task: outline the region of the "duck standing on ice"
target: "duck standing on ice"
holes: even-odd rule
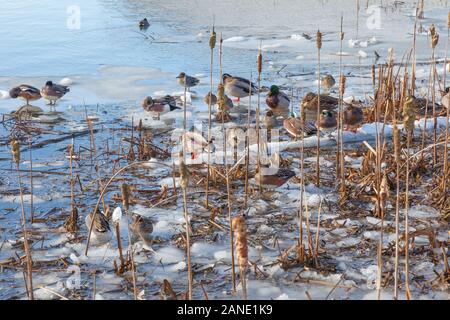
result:
[[[12,88],[9,92],[10,97],[15,99],[19,97],[20,98],[26,101],[27,105],[29,105],[29,102],[37,100],[41,98],[41,94],[39,90],[39,89],[36,88],[26,84],[23,84],[16,87]]]
[[[178,79],[178,83],[183,87],[186,87],[189,92],[190,90],[190,88],[196,86],[200,81],[200,80],[194,77],[188,75],[183,72],[181,72],[176,78]]]
[[[167,95],[161,98],[152,98],[151,96],[147,96],[142,102],[142,106],[145,111],[152,112],[157,114],[157,118],[159,121],[160,117],[160,114],[163,114],[177,109],[181,109],[182,108],[176,106],[176,102],[175,98],[169,95]]]
[[[252,95],[258,92],[257,86],[249,80],[239,77],[229,75],[225,73],[222,77],[223,82],[226,93],[232,96],[237,98],[237,102],[239,103],[241,98],[249,96],[250,94]]]
[[[62,98],[66,93],[70,91],[69,87],[63,85],[55,84],[51,81],[47,81],[44,87],[43,86],[40,92],[43,98],[47,100],[49,100],[49,104],[54,106],[55,104],[56,106],[56,101]]]

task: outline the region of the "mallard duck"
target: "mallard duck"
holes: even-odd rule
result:
[[[336,83],[336,82],[333,76],[331,75],[327,75],[322,79],[321,84],[323,88],[329,91]]]
[[[260,185],[264,188],[270,189],[274,189],[281,186],[287,182],[291,178],[296,175],[293,171],[287,168],[281,168],[277,167],[273,168],[269,168],[261,167],[261,174],[257,171],[255,174],[255,181],[257,185]]]
[[[41,90],[41,94],[44,99],[49,100],[49,104],[51,105],[55,105],[57,100],[61,99],[66,93],[70,91],[69,87],[63,85],[55,84],[51,81],[47,81],[45,85]]]
[[[157,114],[157,119],[159,120],[160,119],[160,115],[177,109],[181,109],[182,108],[176,106],[176,102],[175,98],[169,95],[167,95],[161,98],[152,98],[151,96],[147,96],[142,102],[142,106],[145,111],[152,112]]]
[[[290,118],[285,119],[283,122],[283,126],[290,135],[296,138],[298,138],[302,136],[302,123],[301,119],[296,117],[293,113]],[[306,120],[304,126],[304,135],[308,136],[313,134],[317,132],[317,130],[313,121],[309,120]]]
[[[28,106],[30,101],[34,101],[40,99],[41,95],[40,91],[36,88],[26,84],[23,84],[16,87],[12,88],[9,92],[10,97],[15,99],[16,98],[20,98],[26,100]]]
[[[300,105],[301,109],[305,116],[305,119],[311,119],[316,120],[317,118],[318,99],[318,95],[309,91],[302,100]],[[327,110],[335,110],[338,105],[338,99],[333,97],[329,95],[325,95],[321,94],[320,97],[320,111]]]
[[[327,110],[322,111],[322,112],[320,116],[319,122],[316,121],[316,126],[319,130],[323,132],[327,132],[329,135],[329,137],[331,137],[331,133],[336,130],[337,124],[336,114],[334,112]]]
[[[151,234],[153,231],[153,222],[150,218],[142,216],[137,214],[133,214],[131,218],[130,229],[132,236],[132,242],[138,241],[138,239],[143,241],[146,245],[150,245],[153,239]]]
[[[235,77],[225,73],[222,77],[223,83],[226,93],[232,96],[237,98],[238,104],[241,98],[249,96],[251,91],[252,95],[258,92],[258,90],[255,84],[248,80],[240,77]]]
[[[276,116],[281,116],[286,117],[289,113],[290,100],[287,94],[279,90],[279,87],[275,85],[271,85],[270,89],[266,98],[266,103]]]
[[[181,72],[176,78],[178,79],[178,83],[183,87],[186,87],[189,92],[190,90],[190,88],[196,86],[199,82],[200,80],[194,77],[187,75],[183,72]]]
[[[100,243],[105,243],[110,241],[112,235],[109,222],[105,215],[98,210],[95,215],[93,227],[91,237]],[[92,212],[85,217],[85,223],[88,229],[90,228],[92,220]]]
[[[146,18],[142,19],[139,23],[139,26],[141,30],[143,29],[147,29],[150,25],[150,24],[147,19],[148,18]]]
[[[264,118],[264,123],[265,127],[269,130],[277,126],[277,120],[272,110],[268,110],[265,115]]]
[[[206,94],[203,100],[205,104],[209,106],[209,105],[214,106],[217,102],[217,97],[212,92],[208,92],[208,94]]]
[[[355,133],[356,132],[356,128],[360,126],[364,119],[364,114],[362,109],[358,107],[349,105],[346,108],[343,112],[343,122],[346,127],[346,130],[353,129]]]

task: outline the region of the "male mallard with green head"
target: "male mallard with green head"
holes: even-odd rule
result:
[[[55,105],[57,100],[61,99],[66,93],[70,91],[69,87],[63,85],[55,84],[51,81],[47,81],[45,85],[41,90],[41,94],[44,99],[49,100],[49,104],[51,105]]]
[[[12,88],[9,92],[10,97],[15,99],[19,97],[20,98],[25,100],[28,106],[30,101],[34,101],[40,99],[41,95],[40,91],[36,88],[26,84],[23,84],[16,87]]]
[[[248,80],[240,77],[232,76],[226,73],[222,77],[224,88],[226,93],[232,96],[237,98],[237,102],[240,103],[240,99],[248,96],[257,93],[258,89],[255,84]]]
[[[356,132],[356,128],[360,126],[362,123],[364,119],[364,114],[362,109],[358,107],[350,105],[343,111],[343,122],[346,127],[346,130],[352,129],[353,132]]]
[[[190,88],[196,86],[200,81],[200,80],[194,77],[188,75],[183,72],[181,72],[177,77],[179,85],[183,87],[186,87],[189,92],[190,90]]]
[[[279,87],[275,85],[271,85],[270,89],[266,98],[266,103],[274,114],[277,116],[281,116],[286,117],[289,113],[290,100],[287,94],[279,90]]]
[[[152,112],[157,114],[157,119],[159,120],[160,119],[160,115],[177,109],[181,109],[182,108],[176,106],[176,102],[175,98],[169,95],[167,95],[161,98],[152,98],[151,96],[147,96],[142,102],[142,106],[145,111]]]

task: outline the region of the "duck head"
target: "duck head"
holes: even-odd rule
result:
[[[145,103],[149,106],[152,106],[154,102],[153,101],[153,100],[151,96],[147,96],[145,99]]]
[[[304,101],[308,102],[313,100],[316,96],[317,95],[312,92],[308,92],[303,99]]]
[[[275,85],[272,85],[270,88],[269,93],[268,91],[268,96],[270,96],[277,95],[279,92],[279,87]]]
[[[224,82],[228,81],[226,80],[233,77],[229,74],[225,73],[224,73],[222,77],[223,82]]]
[[[20,91],[21,91],[19,87],[14,87],[16,88],[12,88],[9,92],[10,97],[15,99],[16,98],[19,96]]]
[[[185,73],[183,72],[182,72],[176,77],[177,79],[184,78],[185,77]]]
[[[50,87],[54,85],[53,84],[52,81],[47,81],[45,85]]]

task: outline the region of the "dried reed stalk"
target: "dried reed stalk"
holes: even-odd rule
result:
[[[32,136],[30,135],[28,140],[29,144],[29,150],[30,174],[30,178],[29,176],[30,182],[30,222],[33,223],[34,221],[34,211],[33,196],[34,192],[33,183],[33,167],[32,148]]]
[[[317,91],[318,91],[317,95],[318,99],[317,106],[317,115],[316,120],[318,125],[320,120],[320,88],[321,84],[320,71],[320,53],[322,45],[322,35],[320,31],[318,29],[316,36],[317,57],[318,63],[318,78]],[[316,184],[318,188],[320,185],[320,130],[318,126],[317,128],[317,144],[316,151],[317,155],[316,162]]]
[[[24,240],[24,249],[26,256],[26,273],[24,270],[25,284],[29,300],[34,300],[34,295],[32,275],[32,265],[33,263],[31,255],[31,250],[28,241],[28,234],[26,226],[26,221],[24,203],[20,170],[20,161],[21,155],[19,142],[16,140],[11,140],[11,146],[13,158],[16,165],[16,170],[18,177],[19,191],[20,195],[21,209],[21,223]]]
[[[336,165],[336,174],[337,178],[336,181],[337,187],[344,191],[345,187],[345,183],[343,175],[343,169],[344,165],[343,148],[343,102],[343,96],[345,88],[345,82],[343,85],[342,81],[345,80],[345,76],[342,73],[342,55],[344,35],[343,28],[343,17],[341,14],[340,29],[339,37],[340,41],[339,69],[340,84],[338,113],[337,142]],[[344,187],[344,189],[341,188]]]
[[[250,75],[249,90],[249,94],[248,109],[247,113],[246,142],[246,155],[245,164],[246,168],[245,173],[245,192],[244,207],[248,207],[248,175],[249,171],[250,153],[250,123],[251,107],[252,87],[251,82],[252,84],[252,72]]]
[[[180,163],[179,167],[180,179],[180,184],[182,188],[183,194],[183,201],[184,215],[186,226],[186,250],[188,269],[188,299],[192,301],[193,295],[193,277],[191,261],[190,246],[190,222],[187,207],[187,190],[189,182],[190,173],[187,166],[184,161],[184,153],[180,153],[180,157],[179,159]]]
[[[259,191],[262,192],[261,177],[261,156],[260,151],[261,153],[260,146],[260,101],[261,81],[262,63],[262,59],[261,46],[260,46],[257,58],[257,68],[258,76],[257,80],[258,84],[257,103],[256,114],[256,120],[257,142],[257,172],[259,176]]]
[[[211,150],[211,143],[209,143],[211,140],[211,128],[212,124],[211,107],[212,100],[211,95],[208,101],[208,148],[207,165],[206,188],[206,195],[205,193],[206,200],[205,204],[207,209],[209,206],[209,196],[210,172]],[[213,89],[213,64],[214,50],[216,43],[216,33],[214,29],[214,22],[211,33],[209,41],[210,53],[210,92],[212,95]]]

